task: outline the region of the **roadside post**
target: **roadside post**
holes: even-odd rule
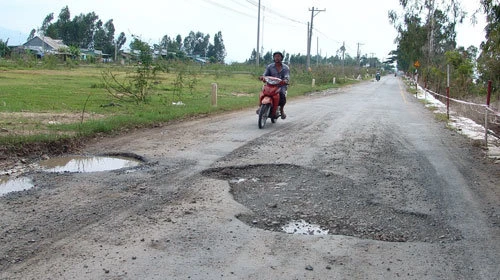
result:
[[[492,81],[490,80],[488,81],[487,96],[485,112],[485,144],[487,148],[488,142],[488,116],[491,96],[492,86]]]
[[[449,114],[450,96],[450,72],[449,63],[447,66],[447,85],[446,89],[447,97],[446,108],[447,106],[447,117],[448,121],[450,119]]]
[[[417,98],[418,92],[418,68],[420,67],[420,63],[417,59],[414,63],[414,67],[416,68],[415,71],[415,78],[416,92],[415,94]]]
[[[212,83],[212,88],[211,101],[211,105],[213,106],[217,106],[217,83]]]

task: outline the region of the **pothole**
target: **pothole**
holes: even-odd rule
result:
[[[30,189],[34,187],[34,185],[31,179],[30,178],[21,176],[21,177],[12,178],[8,176],[0,176],[0,196],[2,196],[12,192],[15,192],[22,191]]]
[[[436,208],[431,214],[414,211],[407,211],[407,209],[418,209],[419,201],[414,197],[403,197],[394,199],[389,202],[373,203],[373,193],[376,186],[358,185],[347,177],[289,164],[270,164],[215,168],[203,171],[204,176],[228,181],[235,200],[249,208],[251,213],[238,214],[237,218],[251,226],[273,231],[300,234],[324,234],[353,236],[359,238],[395,242],[419,241],[424,242],[450,242],[461,239],[459,232],[447,223],[443,214]],[[431,200],[436,198],[420,195],[420,199]],[[436,205],[440,204],[437,200]]]
[[[53,158],[41,161],[38,164],[41,169],[46,172],[57,173],[63,173],[67,172],[76,173],[82,173],[93,172],[108,171],[126,168],[131,168],[139,166],[143,162],[137,157],[133,157],[122,155],[85,156],[78,156],[69,156]]]

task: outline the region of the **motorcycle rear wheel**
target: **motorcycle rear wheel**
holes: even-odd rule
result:
[[[265,126],[267,119],[269,116],[271,108],[271,105],[269,104],[262,104],[260,108],[259,113],[258,125],[259,129],[261,129]]]

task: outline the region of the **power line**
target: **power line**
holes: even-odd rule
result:
[[[211,0],[201,0],[213,5],[224,9],[229,10],[242,15],[247,16],[251,18],[255,18],[255,16],[251,15],[235,9],[221,4]]]

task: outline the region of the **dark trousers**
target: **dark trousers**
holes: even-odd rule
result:
[[[280,94],[280,97],[279,106],[283,107],[286,103],[286,95],[282,92],[278,93]]]

